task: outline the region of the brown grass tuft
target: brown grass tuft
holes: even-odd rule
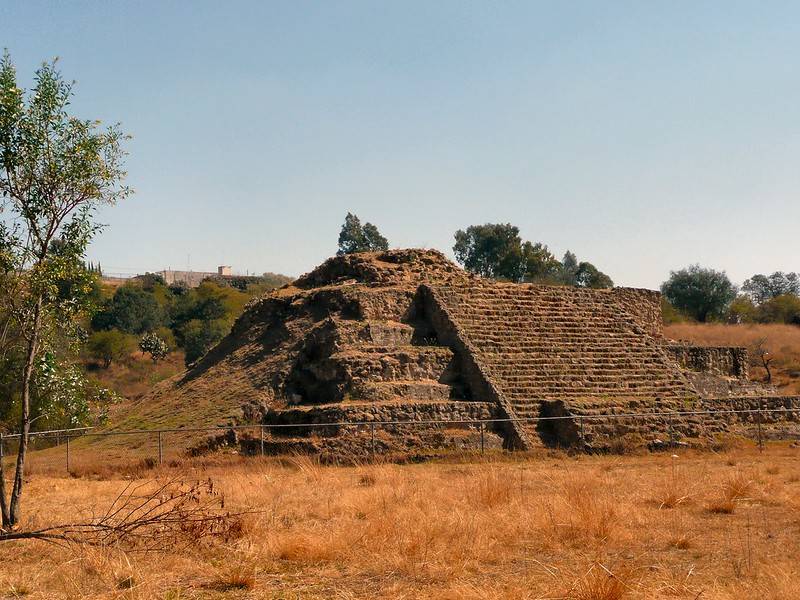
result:
[[[736,506],[736,502],[728,498],[722,497],[714,498],[708,501],[706,508],[710,513],[719,514],[732,514],[735,510]]]
[[[592,567],[586,575],[568,592],[567,597],[571,600],[622,600],[627,594],[627,588],[624,582],[620,578],[605,567],[598,563]]]
[[[251,590],[256,587],[257,579],[257,570],[256,565],[246,560],[242,560],[227,565],[221,569],[216,578],[210,587],[216,590],[224,592],[235,590]]]
[[[493,508],[503,504],[507,503],[511,500],[514,488],[514,482],[507,469],[501,469],[493,465],[489,465],[480,469],[475,477],[474,499],[476,504],[488,508]]]

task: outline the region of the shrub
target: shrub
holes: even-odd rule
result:
[[[156,363],[166,357],[170,350],[165,341],[160,338],[155,332],[149,332],[143,336],[139,342],[139,348],[144,353],[149,353],[153,362]]]
[[[124,358],[129,355],[135,349],[135,338],[116,329],[94,332],[89,338],[87,347],[89,352],[92,357],[103,362],[104,368],[108,368],[114,360],[119,360]]]

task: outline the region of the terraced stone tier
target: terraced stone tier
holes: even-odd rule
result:
[[[575,288],[494,283],[490,285],[474,282],[468,286],[455,285],[431,287],[433,297],[442,307],[470,348],[478,365],[510,406],[513,416],[534,417],[540,414],[542,402],[560,400],[565,402],[588,398],[610,407],[632,399],[645,399],[649,401],[690,399],[697,395],[674,361],[666,355],[660,342],[641,323],[640,312],[627,310],[634,290],[625,290],[624,302],[613,290],[587,290]],[[532,427],[526,427],[529,440],[538,437]],[[642,302],[651,302],[650,296],[644,296]]]
[[[452,371],[453,353],[449,348],[438,346],[380,346],[363,344],[358,346],[351,346],[315,360],[301,360],[293,372],[291,381],[307,402],[315,403],[341,401],[349,397],[380,400],[397,396],[419,395],[423,399],[446,399],[452,394],[448,382],[456,377]]]
[[[274,436],[335,436],[361,430],[365,427],[360,427],[335,425],[342,422],[352,423],[424,421],[442,421],[448,427],[465,428],[471,425],[462,421],[473,421],[497,418],[497,407],[491,403],[456,401],[410,401],[405,399],[386,401],[336,403],[332,404],[270,411],[264,416],[264,425],[281,425],[269,430]],[[380,427],[381,431],[404,435],[412,435],[422,430],[440,427],[431,425],[426,427],[396,424]],[[313,424],[315,427],[294,427],[299,424]]]

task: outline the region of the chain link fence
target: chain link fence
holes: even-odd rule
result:
[[[151,467],[220,447],[233,449],[242,454],[258,456],[322,452],[335,453],[338,449],[357,447],[360,458],[373,460],[382,455],[389,457],[400,452],[429,456],[458,454],[480,456],[492,452],[504,452],[502,431],[512,423],[523,423],[528,431],[545,431],[569,423],[579,443],[561,447],[581,451],[626,451],[625,437],[637,429],[633,424],[646,421],[648,438],[644,444],[650,451],[689,446],[675,424],[690,419],[695,423],[725,420],[737,422],[728,437],[754,443],[763,451],[771,441],[800,441],[800,409],[782,409],[701,411],[548,416],[515,419],[374,421],[278,424],[255,424],[218,427],[174,428],[115,431],[97,431],[91,428],[67,429],[29,433],[29,466],[71,472],[81,465],[143,464]],[[8,467],[17,453],[20,434],[0,434],[0,457]],[[620,434],[600,449],[587,442],[587,431],[610,425]],[[548,440],[543,434],[541,441],[544,447],[559,447],[558,440]]]

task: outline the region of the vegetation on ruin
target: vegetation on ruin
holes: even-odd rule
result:
[[[341,255],[359,252],[377,251],[388,250],[389,246],[387,239],[381,234],[376,226],[368,222],[362,225],[360,219],[355,215],[348,212],[346,216],[339,235],[338,242],[338,249],[337,254]]]

